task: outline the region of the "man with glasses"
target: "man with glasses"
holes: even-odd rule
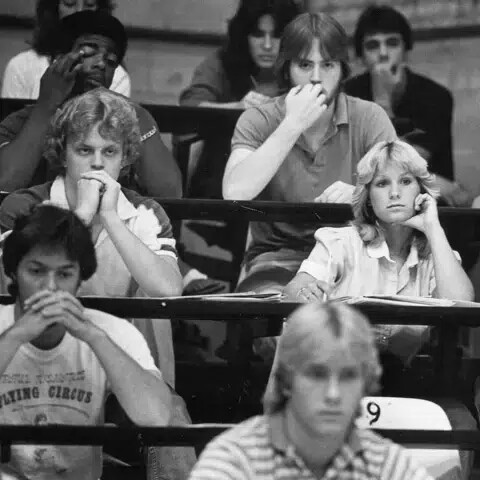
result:
[[[449,90],[428,78],[413,72],[407,67],[408,53],[413,47],[412,30],[406,18],[399,12],[388,6],[371,6],[364,11],[360,17],[354,33],[355,54],[364,62],[367,72],[347,80],[344,91],[349,95],[376,102],[385,109],[397,130],[397,134],[413,144],[428,161],[430,170],[437,174],[438,186],[443,198],[451,205],[465,205],[470,201],[469,196],[454,180],[454,168],[452,156],[452,124],[453,98]]]

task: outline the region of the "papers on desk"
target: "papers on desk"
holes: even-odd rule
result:
[[[284,297],[284,295],[280,293],[265,293],[245,292],[240,293],[223,293],[219,294],[197,295],[186,296],[168,297],[162,298],[165,300],[192,299],[198,300],[229,301],[257,301],[276,302],[280,302]]]
[[[403,296],[401,295],[369,295],[367,296],[362,296],[342,297],[337,299],[333,299],[333,301],[337,301],[355,305],[357,304],[390,305],[415,306],[438,306],[445,307],[457,305],[457,302],[446,299],[440,299],[429,297]]]
[[[207,300],[228,301],[230,300],[239,301],[243,300],[248,301],[257,301],[276,302],[280,302],[284,297],[284,295],[280,293],[264,293],[246,292],[241,293],[233,293],[219,294],[205,295],[200,298]]]

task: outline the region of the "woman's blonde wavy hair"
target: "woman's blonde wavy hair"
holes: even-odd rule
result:
[[[313,352],[319,351],[326,342],[331,340],[331,335],[350,352],[354,358],[361,366],[365,381],[365,395],[373,394],[378,391],[382,371],[379,361],[372,329],[366,317],[357,310],[344,304],[309,303],[300,307],[293,312],[288,319],[278,343],[276,357],[277,365],[273,374],[273,379],[263,397],[263,405],[265,414],[271,414],[284,409],[289,397],[289,392],[295,372],[302,368],[311,358]],[[324,332],[330,332],[330,336],[326,336]]]
[[[421,193],[427,193],[437,199],[438,193],[435,187],[435,176],[429,172],[427,162],[416,150],[412,145],[400,140],[394,141],[383,141],[376,144],[367,152],[357,165],[357,180],[352,199],[352,206],[354,219],[352,223],[357,229],[362,240],[367,244],[373,243],[380,240],[383,236],[381,227],[378,223],[370,201],[370,189],[371,183],[379,170],[384,168],[389,163],[399,165],[414,176],[419,184]],[[428,243],[424,234],[415,229],[414,234],[420,256],[425,257],[429,251]]]
[[[98,131],[102,138],[120,142],[123,146],[123,156],[121,168],[125,168],[134,163],[139,154],[141,141],[137,115],[133,106],[129,100],[104,88],[97,88],[69,100],[57,111],[52,120],[46,139],[44,154],[49,163],[52,173],[65,175],[65,156],[67,140],[84,138],[90,131],[93,126],[99,123]]]

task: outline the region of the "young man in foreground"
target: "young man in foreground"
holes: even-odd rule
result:
[[[276,478],[311,480],[315,479],[424,480],[431,479],[424,469],[414,465],[405,449],[381,437],[369,430],[358,429],[354,422],[360,411],[362,397],[376,390],[381,372],[372,332],[366,318],[348,306],[314,303],[300,308],[293,313],[288,320],[277,349],[277,363],[273,379],[264,397],[264,415],[247,420],[216,438],[206,447],[191,475],[190,480],[214,479],[219,480],[264,480]]]

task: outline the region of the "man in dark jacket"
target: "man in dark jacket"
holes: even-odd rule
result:
[[[450,204],[460,206],[472,203],[469,196],[454,180],[454,167],[452,155],[452,127],[453,97],[449,90],[432,80],[409,69],[407,65],[407,54],[413,47],[412,31],[407,19],[399,12],[388,6],[371,6],[366,9],[360,17],[354,33],[354,46],[357,57],[361,58],[368,71],[348,80],[345,85],[345,91],[349,95],[376,102],[383,107],[390,117],[399,135],[414,145],[429,162],[429,167],[437,176],[439,188],[443,198]]]

